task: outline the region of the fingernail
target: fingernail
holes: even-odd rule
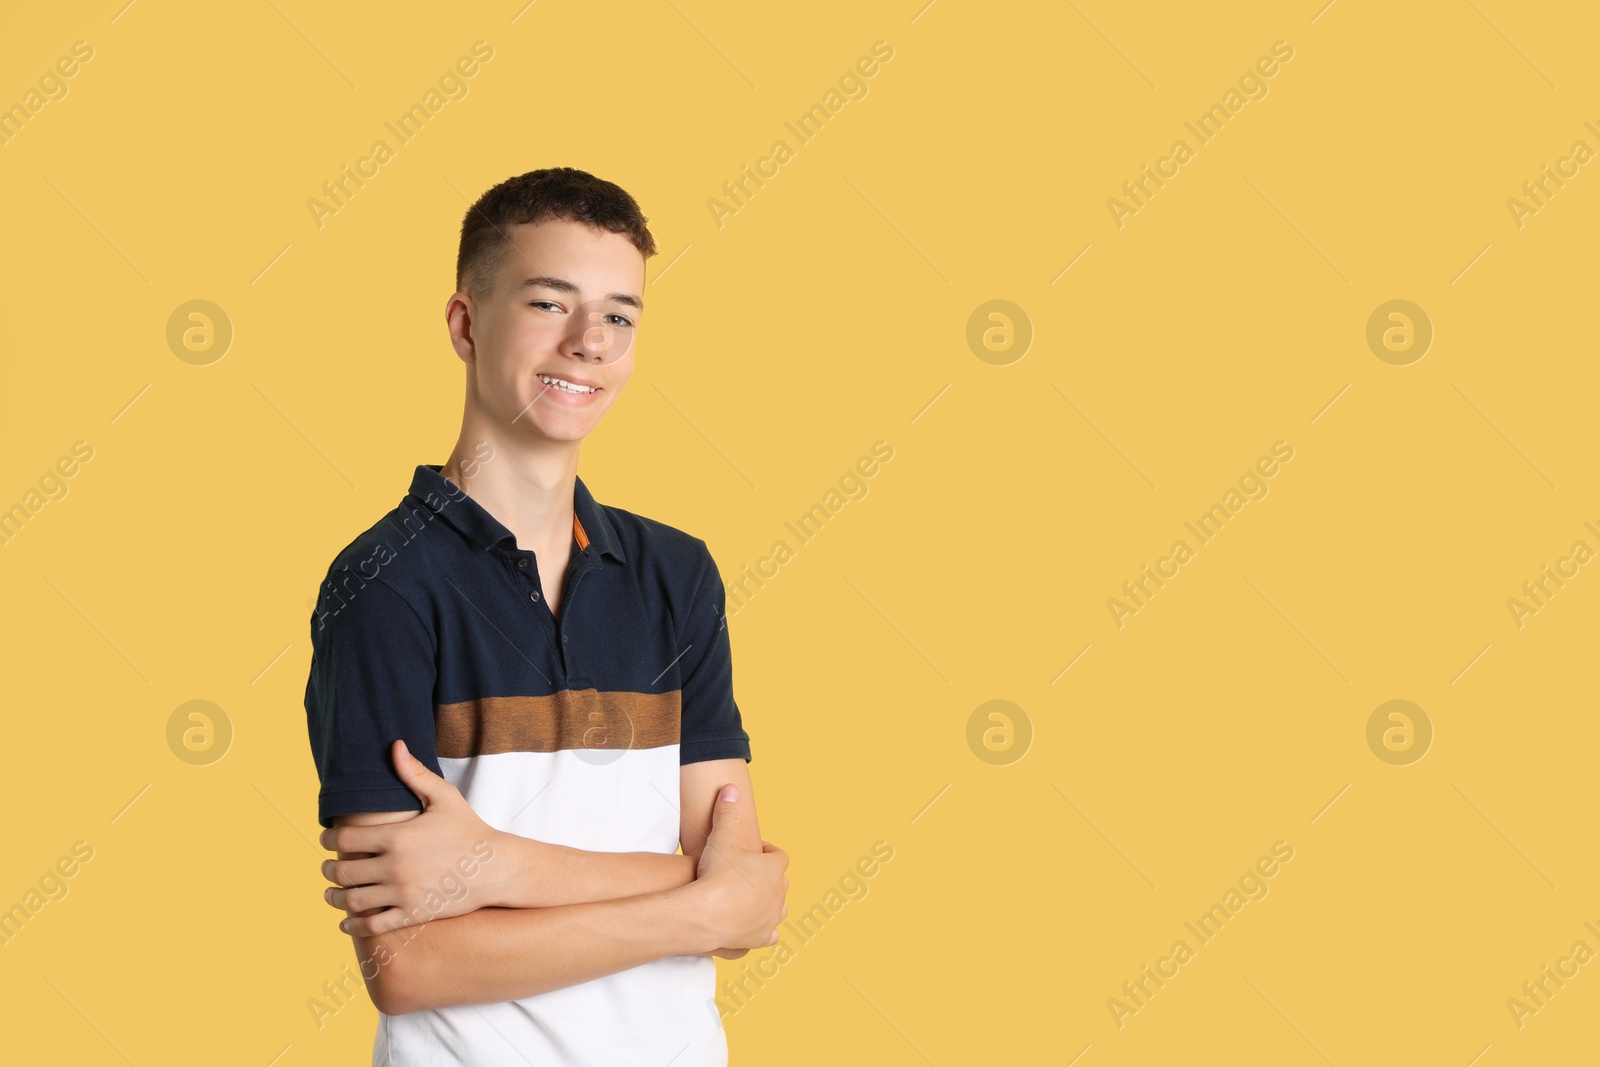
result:
[[[331,895],[332,891],[331,887],[324,890],[324,900],[331,903]]]
[[[349,932],[349,920],[342,920],[339,924],[339,929],[343,932]]]
[[[724,787],[721,794],[722,801],[734,802],[738,800],[739,794],[737,786],[730,784]]]

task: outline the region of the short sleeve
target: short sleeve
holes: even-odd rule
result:
[[[682,666],[680,764],[739,757],[749,762],[752,758],[750,745],[733,692],[730,638],[725,615],[725,592],[717,565],[702,541],[703,562],[685,627],[685,643],[689,646],[679,661]]]
[[[304,700],[310,746],[320,780],[318,811],[321,826],[330,826],[335,816],[349,813],[422,810],[422,802],[395,773],[389,749],[396,739],[403,739],[411,753],[438,774],[433,701],[435,682],[435,637],[410,605],[386,583],[342,569],[324,583],[311,624],[313,656]]]

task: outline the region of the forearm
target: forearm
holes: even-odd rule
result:
[[[648,852],[597,852],[557,845],[509,834],[495,843],[496,855],[505,857],[513,873],[496,902],[507,908],[544,908],[633,897],[682,887],[694,881],[697,861],[694,856]]]
[[[574,985],[669,956],[708,953],[718,946],[698,898],[682,890],[665,890],[624,899],[528,909],[485,908],[460,916],[437,920],[356,941],[358,956],[376,1007],[390,1015],[461,1004],[511,1001]]]

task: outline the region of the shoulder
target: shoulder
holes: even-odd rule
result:
[[[655,555],[683,559],[698,558],[709,552],[704,540],[686,531],[662,521],[619,507],[596,503],[624,544],[625,550],[631,559],[635,547],[639,547],[641,556]]]
[[[376,584],[406,603],[420,617],[427,617],[427,584],[431,575],[443,572],[441,556],[448,551],[450,537],[435,513],[426,508],[413,511],[403,500],[350,540],[334,556],[325,573],[318,595],[319,614],[344,605],[357,591]],[[389,600],[382,593],[376,599]]]
[[[667,591],[673,606],[687,609],[708,577],[715,573],[715,562],[705,539],[667,523],[623,508],[596,503],[609,521],[627,559],[628,567],[643,581]]]

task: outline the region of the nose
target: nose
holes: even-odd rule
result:
[[[619,338],[617,329],[604,323],[604,314],[597,312],[591,312],[588,317],[591,323],[582,335],[582,347],[578,354],[583,358],[598,364],[613,362],[621,357],[626,352],[626,342]]]

